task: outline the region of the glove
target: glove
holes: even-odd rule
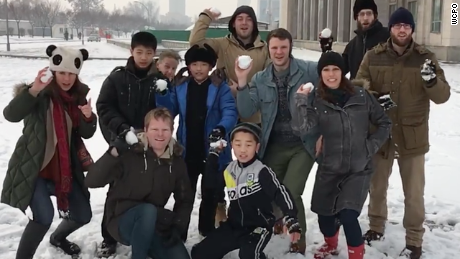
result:
[[[168,81],[164,79],[157,79],[155,82],[155,88],[156,92],[162,95],[166,95],[168,91]]]
[[[319,40],[322,52],[324,53],[330,51],[332,51],[333,37],[332,35],[331,37],[327,38],[321,38],[320,36],[320,40]]]
[[[296,218],[289,216],[285,216],[283,219],[284,225],[287,230],[287,231],[289,234],[293,234],[298,233],[299,235],[302,231],[302,230],[298,221]]]
[[[218,126],[214,128],[209,136],[209,142],[212,143],[220,141],[220,140],[225,138],[225,130],[222,126]]]
[[[134,148],[137,143],[138,145],[138,141],[136,136],[132,130],[134,129],[132,127],[131,129],[127,129],[125,130],[116,137],[110,144],[110,149],[115,148],[118,154],[121,155]],[[137,141],[136,143],[132,143],[133,141],[133,134]]]
[[[430,83],[434,81],[436,78],[436,67],[434,63],[429,59],[426,59],[424,63],[421,67],[421,74],[422,78],[426,83]]]
[[[179,229],[174,226],[173,226],[170,231],[170,235],[164,239],[163,244],[164,246],[168,248],[173,246],[179,242],[183,241],[181,237],[182,233]]]
[[[383,95],[377,98],[378,101],[384,110],[385,111],[387,111],[391,109],[392,108],[397,107],[396,103],[392,100],[389,94],[385,94],[387,95]]]

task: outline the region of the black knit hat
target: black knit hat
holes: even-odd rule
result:
[[[322,54],[318,62],[317,69],[318,75],[321,76],[321,72],[324,67],[331,65],[332,65],[339,67],[343,72],[345,69],[345,63],[343,59],[341,54],[340,54],[336,52],[330,51]]]
[[[415,23],[414,18],[412,14],[408,9],[401,7],[391,14],[388,25],[389,30],[392,26],[396,24],[402,23],[411,25],[413,33],[415,30]]]
[[[205,62],[209,64],[212,68],[216,65],[217,59],[218,58],[216,53],[215,53],[214,49],[207,44],[204,44],[204,47],[200,47],[199,45],[194,45],[190,48],[189,48],[185,54],[185,58],[186,66],[189,66],[191,63],[199,61]]]
[[[353,7],[353,11],[354,19],[357,20],[358,15],[361,10],[367,9],[371,9],[376,17],[376,15],[378,15],[377,5],[375,4],[374,0],[356,0]]]
[[[236,125],[234,129],[231,131],[230,136],[230,141],[232,141],[235,133],[243,131],[248,132],[249,132],[253,134],[257,142],[260,142],[261,132],[261,128],[256,124],[247,122],[243,122]]]

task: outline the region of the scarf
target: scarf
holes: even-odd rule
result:
[[[56,150],[59,163],[59,171],[54,175],[58,176],[54,178],[55,190],[55,195],[57,199],[57,206],[61,218],[69,218],[69,205],[68,196],[72,188],[72,173],[70,149],[69,137],[67,133],[68,132],[67,128],[66,113],[70,116],[73,128],[78,127],[79,122],[80,112],[76,103],[72,101],[72,96],[65,91],[59,90],[59,94],[61,101],[54,97],[52,98],[53,106],[53,119],[57,141],[57,146]]]

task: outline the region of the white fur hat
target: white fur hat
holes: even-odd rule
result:
[[[49,45],[46,50],[46,53],[49,57],[50,64],[49,65],[50,70],[56,72],[66,72],[73,73],[78,75],[80,72],[83,65],[83,62],[87,60],[89,55],[87,49],[81,49],[77,50],[75,49],[62,47],[58,47],[54,45]]]

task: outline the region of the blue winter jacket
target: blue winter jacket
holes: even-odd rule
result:
[[[223,82],[218,86],[211,84],[208,89],[207,104],[207,114],[205,122],[205,130],[204,134],[206,143],[203,147],[206,149],[206,155],[208,154],[209,146],[208,137],[214,128],[221,125],[225,130],[227,135],[226,140],[228,141],[231,130],[233,129],[237,122],[238,116],[235,100],[227,83]],[[185,124],[187,101],[187,93],[189,78],[186,81],[172,88],[170,95],[172,105],[170,110],[171,110],[173,116],[179,115],[179,126],[177,130],[177,141],[186,148],[186,128]],[[221,154],[219,162],[222,171],[232,159],[230,143],[227,146]],[[183,151],[184,158],[187,150]]]

